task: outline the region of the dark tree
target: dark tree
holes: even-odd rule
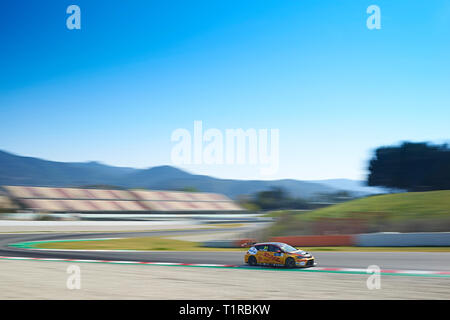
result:
[[[417,143],[405,142],[399,146],[381,147],[376,149],[374,157],[370,160],[369,167],[369,174],[367,182],[369,186],[381,186],[389,188],[402,189],[410,191],[425,191],[450,189],[450,149],[447,144],[439,145],[432,145],[428,143]]]

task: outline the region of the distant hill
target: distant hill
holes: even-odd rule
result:
[[[261,180],[242,180],[220,179],[202,175],[197,175],[169,166],[160,166],[147,169],[140,169],[109,166],[97,162],[71,163],[49,161],[30,157],[24,157],[0,151],[0,185],[48,186],[71,187],[105,185],[127,188],[142,188],[168,190],[179,190],[185,188],[194,188],[200,191],[221,193],[235,199],[238,195],[251,194],[268,189],[272,187],[282,187],[293,196],[297,197],[308,198],[320,193],[331,193],[342,189],[323,183],[285,179],[269,181]],[[345,189],[351,191],[359,191],[361,190]]]
[[[102,184],[112,184],[137,171],[136,169],[115,167],[101,164],[96,162],[76,163],[69,163],[49,161],[36,158],[18,156],[6,152],[0,151],[0,185],[20,185],[65,186],[72,186]]]

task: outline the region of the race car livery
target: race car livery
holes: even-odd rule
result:
[[[244,261],[250,265],[262,265],[285,266],[290,268],[297,267],[311,267],[316,265],[315,258],[310,253],[293,247],[287,244],[278,242],[270,242],[266,243],[258,243],[253,245],[247,252],[245,256]]]

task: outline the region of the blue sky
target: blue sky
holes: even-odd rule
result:
[[[179,127],[193,131],[194,120],[202,120],[204,128],[280,129],[279,171],[275,176],[260,176],[258,168],[250,166],[187,165],[183,167],[193,172],[227,178],[297,179],[364,178],[368,161],[374,148],[406,140],[442,142],[449,138],[450,100],[450,2],[444,0],[422,1],[289,0],[165,1],[17,1],[7,0],[0,3],[0,124],[1,149],[19,154],[59,161],[99,161],[107,164],[142,168],[171,163],[171,133]],[[81,7],[81,30],[67,30],[66,25],[66,7],[75,3]],[[381,30],[369,30],[366,26],[367,6],[377,4],[381,10]]]

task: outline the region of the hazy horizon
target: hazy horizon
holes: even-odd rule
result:
[[[8,151],[9,150],[0,149],[0,152],[4,152],[16,156],[22,157],[33,158],[50,162],[79,164],[81,163],[85,164],[94,163],[107,166],[120,168],[124,169],[145,170],[152,169],[152,168],[169,166],[189,173],[195,175],[204,175],[189,169],[185,169],[179,166],[171,164],[164,164],[152,166],[142,167],[118,166],[99,161],[94,160],[78,161],[59,161],[51,159],[23,155]],[[302,181],[313,182],[333,180],[346,180],[358,182],[365,182],[365,179],[351,179],[343,177],[339,178],[313,179],[296,179],[292,178],[268,179],[245,179],[239,178],[223,177],[206,174],[206,175],[214,178],[236,180],[263,180],[267,181],[276,180],[283,180],[287,179],[290,180],[298,180]]]

